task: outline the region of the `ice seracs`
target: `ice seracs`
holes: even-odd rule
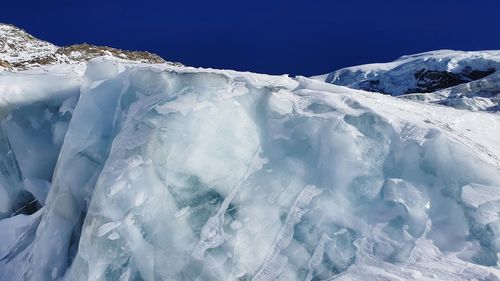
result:
[[[492,278],[500,274],[496,268],[498,250],[498,198],[486,195],[500,187],[500,176],[496,141],[465,136],[456,121],[459,115],[465,122],[488,115],[493,123],[500,124],[499,116],[491,113],[467,113],[450,108],[437,115],[443,108],[327,84],[302,77],[294,78],[160,65],[126,64],[111,60],[94,60],[89,65],[80,83],[78,103],[69,102],[74,96],[71,91],[52,101],[50,92],[38,95],[45,98],[9,109],[4,118],[5,138],[10,142],[36,132],[53,140],[59,139],[53,127],[60,122],[54,113],[69,113],[62,146],[49,152],[58,157],[52,177],[20,163],[27,157],[34,163],[51,158],[37,153],[30,157],[10,146],[5,166],[14,171],[15,186],[38,204],[0,221],[2,229],[16,229],[20,236],[5,231],[7,244],[1,248],[0,277],[10,280],[237,280],[363,280],[380,278],[460,280]],[[8,123],[21,117],[36,120],[50,120],[51,126],[33,124],[13,134]],[[37,105],[48,115],[42,119],[26,107]],[[42,203],[47,185],[33,183],[41,180],[50,183],[49,195]],[[479,123],[474,130],[480,135],[485,124]],[[12,175],[8,170],[2,170],[2,177]]]

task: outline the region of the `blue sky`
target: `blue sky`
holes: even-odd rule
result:
[[[190,1],[186,0],[172,1],[163,0],[119,1],[92,0],[86,1],[57,0],[3,1],[0,7],[0,22],[11,23],[23,28],[36,36],[59,45],[66,45],[84,42],[121,48],[154,52],[171,61],[179,61],[187,65],[241,70],[276,74],[309,75],[325,73],[338,68],[365,63],[390,61],[402,55],[437,49],[479,50],[484,49],[500,49],[500,0],[410,0],[357,0],[341,1],[329,0],[290,1],[278,0],[229,1],[223,0]]]

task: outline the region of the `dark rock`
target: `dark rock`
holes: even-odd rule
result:
[[[427,93],[432,92],[465,83],[471,80],[461,75],[446,71],[438,71],[422,69],[415,73],[416,85],[416,89],[410,89],[405,93],[416,93],[420,92]]]

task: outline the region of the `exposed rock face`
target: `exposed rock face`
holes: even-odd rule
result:
[[[154,63],[165,63],[166,61],[158,55],[154,54],[144,51],[129,51],[103,46],[95,46],[84,43],[61,48],[57,50],[56,54],[65,55],[76,60],[82,60],[87,61],[97,56],[110,55],[123,59],[143,62]]]
[[[416,89],[409,89],[406,93],[430,92],[458,85],[468,81],[464,79],[459,75],[451,72],[445,71],[437,71],[422,69],[417,71],[414,75],[416,80]]]
[[[416,87],[407,89],[404,94],[421,93],[429,93],[477,80],[481,79],[495,72],[495,68],[484,70],[473,70],[469,72],[459,73],[459,74],[448,71],[443,71],[429,70],[425,68],[415,71],[414,76],[416,83]],[[370,79],[359,82],[359,89],[387,94],[392,94],[390,90],[389,91],[380,85],[380,80],[377,79],[371,80]]]
[[[497,71],[493,68],[485,70],[480,70],[478,69],[472,70],[469,68],[465,69],[463,73],[454,73],[450,71],[439,71],[423,69],[416,71],[414,75],[416,80],[416,89],[410,89],[405,93],[428,93],[444,89],[473,81],[478,80],[487,76]]]
[[[0,58],[0,68],[3,68],[8,70],[12,69],[12,67],[8,61],[2,60]]]
[[[110,56],[127,61],[131,61],[147,63],[165,63],[181,65],[180,63],[172,63],[166,61],[158,55],[143,51],[129,51],[103,46],[96,46],[88,44],[78,44],[65,47],[59,47],[45,41],[36,38],[23,30],[11,25],[0,23],[0,69],[12,70],[12,71],[29,69],[35,67],[46,65],[63,64],[76,64],[85,63],[93,58],[101,56]]]

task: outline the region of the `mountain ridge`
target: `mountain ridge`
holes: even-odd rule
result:
[[[0,23],[0,67],[6,70],[17,71],[25,70],[47,65],[68,64],[84,64],[93,58],[101,56],[108,56],[127,61],[149,63],[164,63],[180,65],[180,63],[172,62],[168,62],[158,55],[145,51],[130,51],[104,46],[97,46],[85,43],[60,47],[46,41],[37,38],[22,29],[10,24]]]

